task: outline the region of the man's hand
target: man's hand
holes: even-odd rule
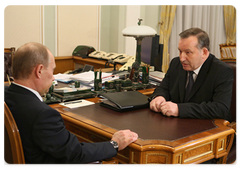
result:
[[[175,116],[175,117],[179,116],[178,105],[176,103],[170,102],[163,102],[161,105],[161,111],[163,115],[168,116]]]
[[[113,134],[113,136],[111,140],[116,141],[118,144],[118,151],[123,150],[125,148],[131,143],[137,140],[138,138],[138,134],[129,130],[122,130],[120,131],[119,131]]]
[[[165,98],[161,96],[159,96],[155,98],[150,102],[150,109],[156,112],[161,112],[161,104],[165,102],[166,102]]]
[[[159,96],[155,98],[150,102],[150,109],[156,112],[160,112],[164,115],[169,116],[175,116],[175,117],[179,116],[178,105],[175,103],[168,101],[170,102],[166,102],[165,98],[161,96]]]

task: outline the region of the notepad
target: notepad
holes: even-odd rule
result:
[[[60,105],[70,108],[74,108],[86,106],[91,105],[96,103],[88,101],[83,99],[82,99],[80,100],[69,101],[67,102],[59,103]]]

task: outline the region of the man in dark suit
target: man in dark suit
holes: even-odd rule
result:
[[[64,123],[61,116],[58,112],[42,102],[41,96],[48,91],[54,79],[53,74],[55,66],[55,61],[53,56],[49,50],[44,46],[38,43],[28,43],[18,49],[14,56],[12,65],[14,81],[6,91],[5,89],[5,101],[12,113],[20,132],[24,153],[26,163],[88,163],[99,160],[115,157],[118,151],[123,149],[138,138],[137,134],[128,130],[117,131],[112,137],[111,141],[95,143],[80,143],[75,135],[71,134],[65,127]]]
[[[150,107],[153,111],[160,112],[164,115],[169,116],[173,116],[183,118],[191,118],[208,119],[219,118],[231,121],[230,107],[232,91],[233,77],[233,70],[226,64],[218,59],[209,52],[209,38],[206,32],[198,28],[191,28],[180,33],[180,39],[178,47],[179,51],[179,57],[172,59],[168,70],[160,86],[156,88],[154,92],[150,97]]]

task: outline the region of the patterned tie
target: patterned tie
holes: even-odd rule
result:
[[[184,101],[187,102],[188,101],[190,92],[192,88],[194,82],[193,77],[194,72],[193,71],[189,71],[188,74],[189,72],[188,83],[185,93],[185,97]]]

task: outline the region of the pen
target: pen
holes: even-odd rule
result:
[[[77,101],[75,101],[65,102],[64,105],[76,103],[79,103],[83,101],[81,100]]]

